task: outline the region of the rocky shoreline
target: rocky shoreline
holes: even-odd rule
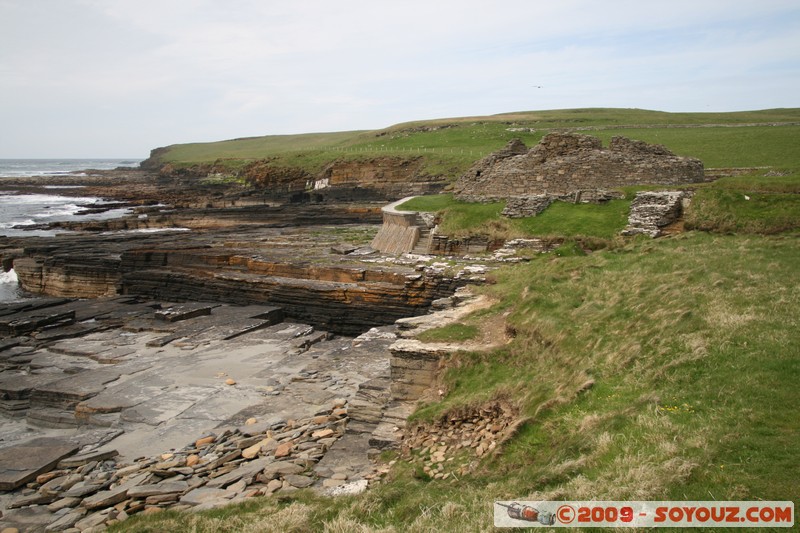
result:
[[[13,267],[23,287],[41,297],[0,307],[0,492],[0,526],[29,531],[100,531],[134,513],[219,506],[249,497],[314,487],[320,490],[361,491],[385,469],[372,461],[385,446],[397,446],[398,432],[412,408],[410,396],[391,392],[394,373],[413,381],[404,390],[423,391],[431,382],[436,369],[390,348],[400,332],[394,322],[461,302],[450,295],[466,284],[481,280],[483,270],[410,258],[400,261],[377,254],[367,246],[378,229],[381,204],[332,203],[293,205],[237,187],[196,186],[139,170],[122,170],[37,180],[2,181],[4,189],[31,192],[38,186],[68,185],[63,194],[100,196],[133,210],[126,218],[48,225],[68,232],[51,237],[0,238],[0,256],[5,270]]]
[[[459,297],[436,303],[437,313],[373,329],[357,337],[338,337],[304,324],[285,322],[280,308],[191,303],[167,304],[127,296],[91,300],[43,299],[6,306],[0,314],[0,424],[4,429],[0,445],[0,492],[0,525],[27,531],[98,531],[137,512],[153,513],[168,509],[206,509],[250,498],[312,487],[332,494],[360,492],[389,469],[373,461],[383,448],[399,446],[405,420],[420,392],[433,384],[437,367],[429,365],[416,342],[410,350],[397,340],[419,328],[433,327],[461,316],[454,307],[472,299],[460,290]],[[490,451],[490,439],[474,452]]]

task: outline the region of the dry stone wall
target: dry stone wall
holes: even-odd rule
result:
[[[628,235],[644,234],[653,237],[660,236],[663,228],[677,221],[682,214],[684,203],[689,201],[689,195],[682,191],[666,191],[654,192],[644,191],[639,192],[631,204],[628,226],[622,233]]]
[[[603,189],[623,186],[653,184],[676,185],[704,181],[703,163],[698,159],[677,156],[664,147],[621,137],[613,137],[608,148],[604,148],[598,137],[569,133],[552,133],[545,136],[539,143],[528,151],[520,140],[511,141],[505,148],[479,161],[455,183],[455,196],[460,200],[482,202],[542,194],[559,196],[589,189]]]

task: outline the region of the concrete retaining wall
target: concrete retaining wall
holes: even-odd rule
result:
[[[417,212],[398,211],[396,207],[412,198],[407,197],[382,208],[383,218],[383,225],[371,243],[371,247],[384,253],[393,253],[397,254],[411,252],[419,241],[421,230]]]

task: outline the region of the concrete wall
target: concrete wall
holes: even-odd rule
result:
[[[371,247],[384,253],[400,254],[412,251],[419,240],[421,231],[417,212],[399,211],[395,208],[411,198],[407,197],[382,208],[383,218],[383,225],[371,243]]]

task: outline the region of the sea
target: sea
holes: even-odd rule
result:
[[[82,215],[80,212],[87,207],[101,205],[106,201],[101,198],[76,194],[82,186],[78,185],[61,186],[55,185],[48,185],[44,187],[45,192],[37,194],[22,194],[12,190],[0,191],[0,237],[29,236],[55,236],[57,231],[50,230],[27,230],[17,227],[60,221],[105,219],[118,217],[128,213],[123,209],[115,209],[100,213]],[[0,159],[0,185],[3,179],[27,177],[53,177],[70,175],[75,176],[87,175],[84,171],[89,169],[98,170],[110,170],[120,167],[136,167],[141,160],[134,158],[120,159]],[[24,300],[31,296],[20,290],[14,271],[4,272],[0,267],[0,303]],[[67,189],[72,189],[69,196],[64,194]]]

